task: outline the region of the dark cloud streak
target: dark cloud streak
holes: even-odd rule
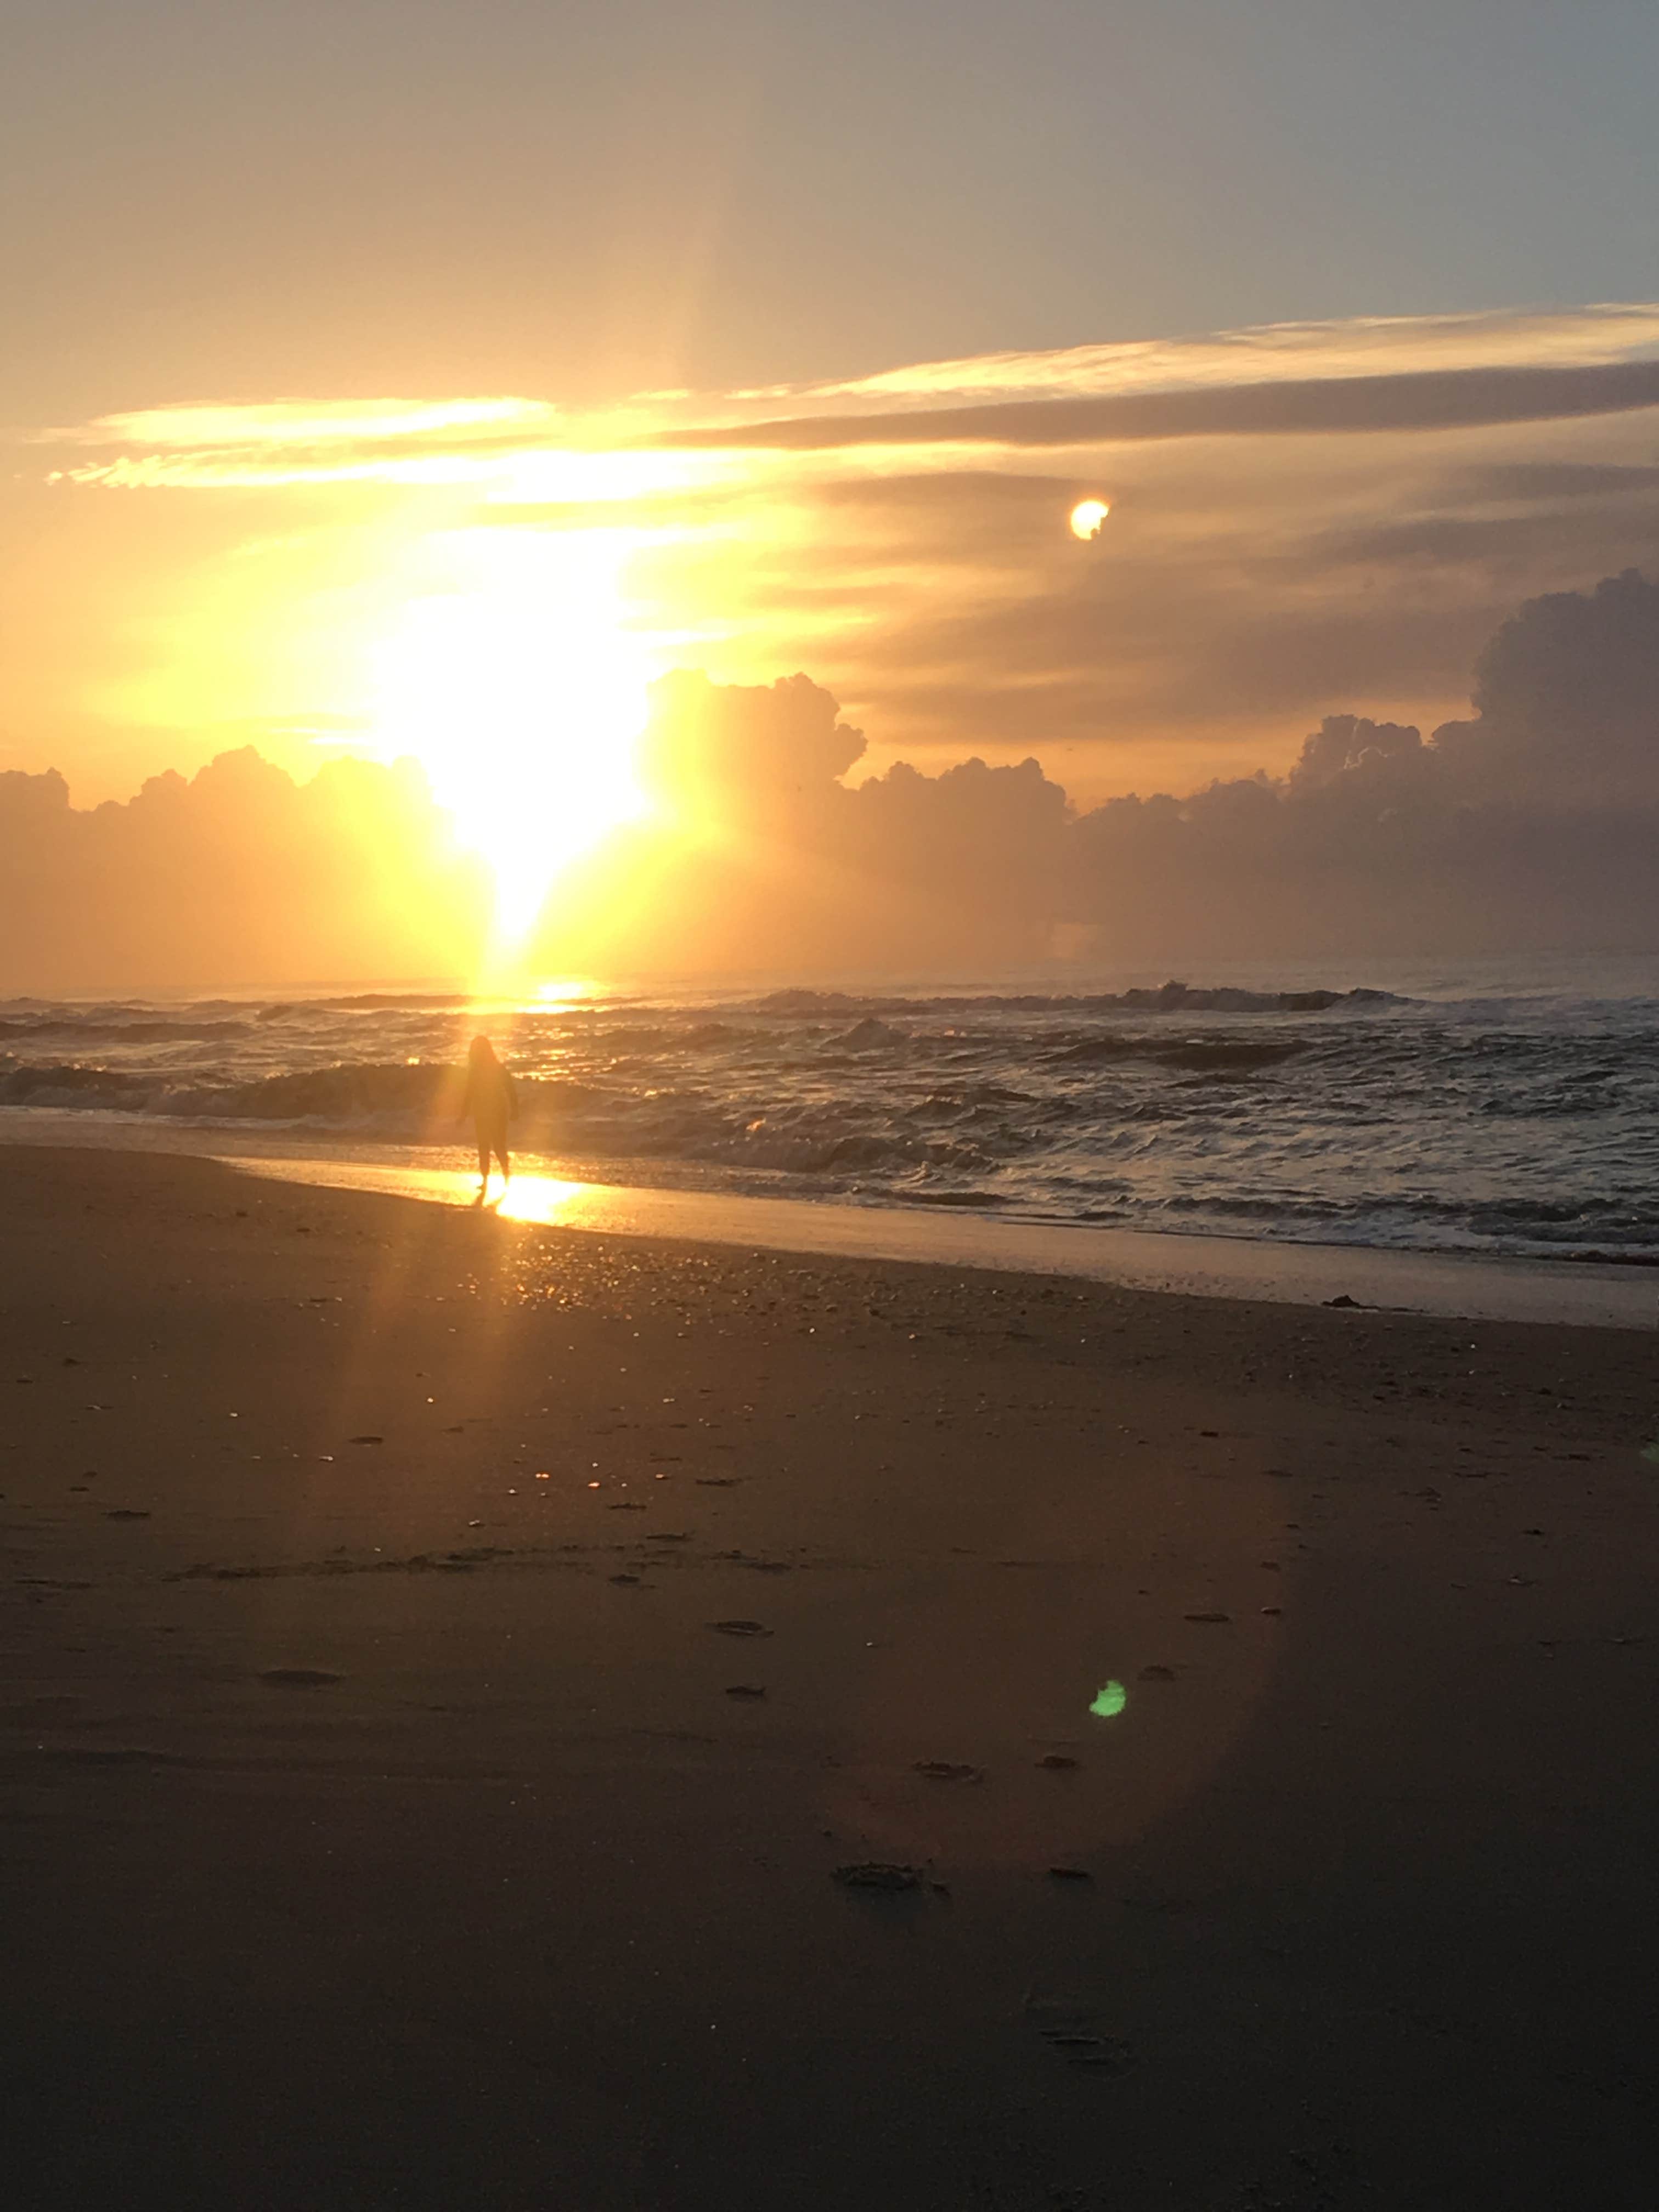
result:
[[[642,442],[654,447],[816,452],[868,446],[909,447],[969,442],[1010,447],[1048,447],[1211,436],[1367,433],[1462,429],[1625,412],[1659,405],[1659,362],[1634,362],[1578,367],[1486,367],[1399,374],[1263,382],[1182,392],[1052,398],[863,415],[791,418],[662,432]]]

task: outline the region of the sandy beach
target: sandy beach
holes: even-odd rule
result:
[[[1164,1295],[1084,1281],[569,1231],[373,1193],[283,1183],[201,1159],[9,1147],[0,1152],[3,1943],[8,2199],[33,2208],[548,2208],[548,2212],[1114,2211],[1447,2206],[1638,2212],[1654,2203],[1656,1765],[1659,1346],[1644,1333]]]

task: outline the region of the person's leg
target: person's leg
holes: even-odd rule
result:
[[[480,1130],[477,1142],[479,1184],[476,1202],[482,1204],[487,1189],[490,1147],[487,1135]]]

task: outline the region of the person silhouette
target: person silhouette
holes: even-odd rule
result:
[[[507,1124],[517,1110],[515,1087],[487,1036],[478,1034],[470,1046],[464,1104],[460,1119],[472,1118],[477,1140],[480,1182],[474,1205],[483,1206],[486,1195],[492,1155],[500,1161],[503,1189],[510,1180],[511,1166],[507,1144]]]

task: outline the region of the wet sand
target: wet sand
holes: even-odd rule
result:
[[[1182,1297],[1061,1279],[662,1243],[503,1222],[392,1196],[289,1186],[190,1158],[0,1152],[0,1771],[8,2193],[29,2207],[558,2207],[558,2212],[978,2208],[1649,2207],[1654,2199],[1656,1705],[1659,1348],[1651,1334]]]
[[[923,1204],[878,1204],[744,1194],[597,1180],[594,1164],[520,1153],[508,1209],[516,1218],[562,1228],[845,1258],[1066,1277],[1190,1297],[1310,1305],[1339,1301],[1452,1318],[1552,1322],[1653,1332],[1659,1328],[1659,1269],[1581,1252],[1545,1259],[1462,1251],[1417,1251],[1135,1230],[1093,1223],[1045,1221]],[[200,1123],[33,1109],[0,1112],[0,1145],[129,1150],[214,1158],[259,1173],[331,1188],[369,1189],[448,1204],[471,1200],[477,1178],[470,1152],[461,1146],[358,1140],[349,1156],[332,1140],[260,1124]]]

